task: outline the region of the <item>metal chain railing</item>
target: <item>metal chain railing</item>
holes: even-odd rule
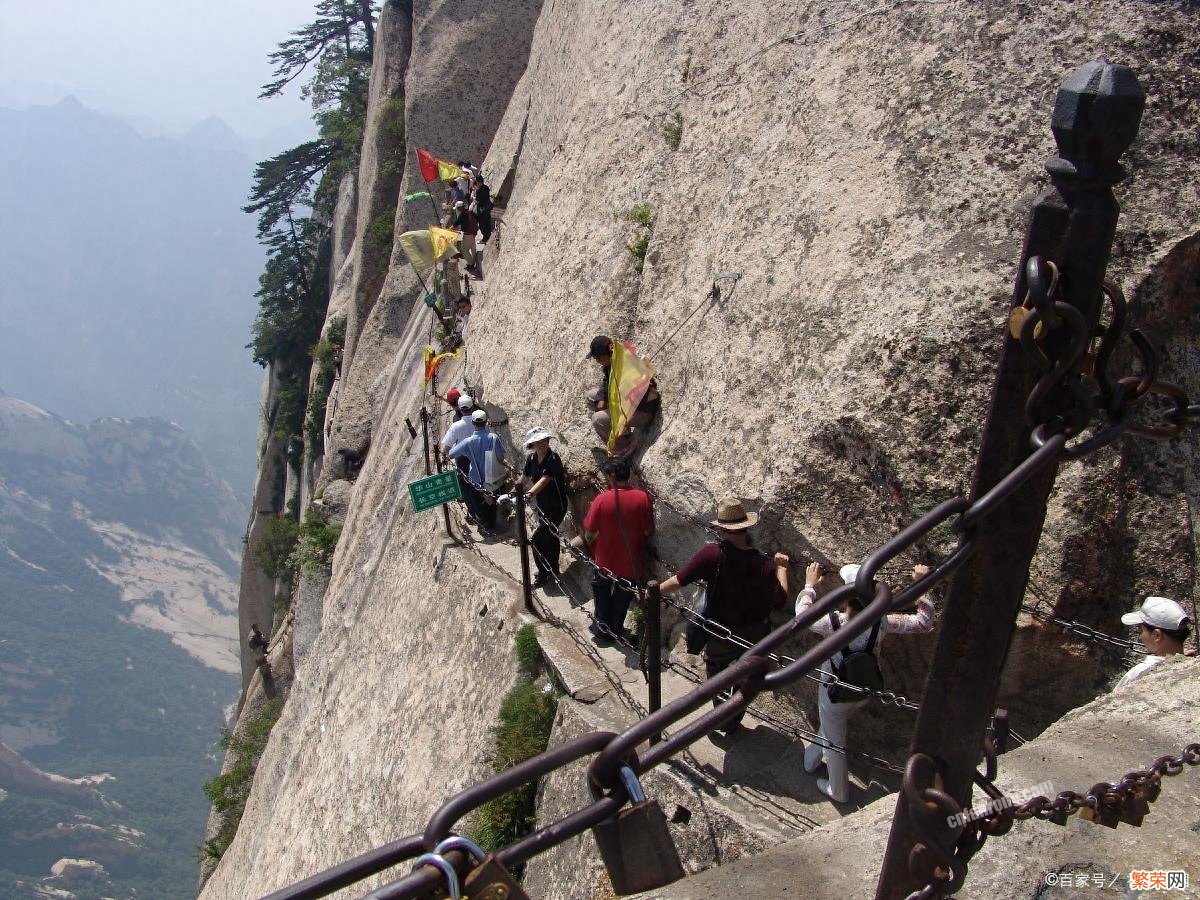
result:
[[[1158,439],[1175,438],[1184,426],[1200,420],[1200,406],[1191,404],[1179,388],[1156,381],[1153,351],[1137,331],[1131,339],[1147,371],[1112,383],[1104,369],[1124,326],[1123,297],[1110,285],[1105,289],[1114,309],[1113,324],[1105,331],[1095,366],[1099,397],[1093,397],[1076,373],[1089,342],[1088,326],[1076,309],[1058,299],[1055,267],[1035,257],[1028,264],[1029,297],[1018,325],[1021,345],[1044,372],[1028,398],[1026,410],[1033,426],[1031,454],[973,502],[961,497],[943,501],[868,555],[853,583],[835,588],[752,646],[730,666],[620,733],[596,732],[568,741],[453,796],[432,816],[422,835],[393,844],[393,853],[372,856],[373,872],[434,848],[451,833],[456,822],[486,801],[584,758],[594,756],[586,772],[594,801],[496,852],[495,860],[509,869],[609,819],[631,798],[619,774],[623,767],[642,774],[748,710],[757,695],[789,685],[841,650],[890,612],[902,609],[956,572],[975,551],[983,524],[1021,487],[1045,467],[1095,451],[1127,432]],[[950,851],[940,845],[935,829],[909,863],[926,885],[912,897],[938,897],[960,886],[969,856],[983,843],[984,831],[976,827]],[[1133,773],[1104,792],[1028,808],[1029,816],[1052,818],[1071,808],[1108,809],[1143,786],[1200,761],[1200,747],[1190,744],[1182,758],[1163,757],[1144,773]],[[883,567],[938,528],[949,524],[959,537],[956,546],[924,574],[894,594],[888,583],[875,580]],[[913,806],[941,819],[961,812],[951,797],[937,790],[934,761],[917,753],[908,763],[902,789]],[[846,602],[854,594],[863,604],[862,612],[797,658],[778,656],[779,646]],[[437,867],[426,865],[370,895],[379,898],[414,898],[437,887],[443,875]],[[316,875],[300,885],[271,895],[274,900],[321,896],[349,882]],[[1135,420],[1136,412],[1149,398],[1167,398],[1171,405],[1150,422]],[[1052,360],[1038,343],[1044,334],[1065,327],[1061,354]],[[1106,415],[1107,425],[1090,437],[1082,437],[1098,407]],[[331,871],[367,876],[361,858]],[[451,849],[444,858],[457,868],[468,869],[468,856]],[[597,565],[595,571],[636,592],[639,586]],[[718,697],[717,706],[688,721],[683,721]],[[664,739],[640,751],[638,746],[659,733]]]

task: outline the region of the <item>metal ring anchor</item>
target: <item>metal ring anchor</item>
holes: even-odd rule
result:
[[[463,900],[457,873],[453,866],[441,856],[436,853],[426,853],[417,858],[414,862],[413,871],[417,870],[423,865],[433,865],[441,871],[446,879],[449,890],[449,900]]]

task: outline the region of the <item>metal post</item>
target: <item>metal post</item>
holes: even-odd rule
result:
[[[432,474],[431,460],[430,455],[430,442],[428,414],[428,410],[423,406],[420,413],[422,425],[423,443],[425,471],[425,475],[428,476]]]
[[[537,615],[533,602],[529,558],[529,542],[526,527],[526,498],[525,488],[522,483],[518,483],[515,491],[517,524],[517,535],[520,554],[522,588],[525,607],[532,614]]]
[[[429,415],[428,410],[422,405],[421,414],[425,468],[425,473],[428,477],[431,473],[431,449]],[[455,539],[452,531],[448,503],[442,503],[445,530],[448,537]],[[433,462],[436,466],[436,470],[439,474],[443,471],[440,454],[433,452]]]
[[[647,668],[649,712],[653,713],[661,708],[661,683],[662,669],[661,646],[661,595],[658,581],[652,580],[647,584],[644,622],[646,627]],[[657,744],[662,740],[661,731],[650,736],[650,744]]]
[[[942,788],[962,808],[968,806],[971,786],[1028,578],[1029,565],[1036,550],[1058,465],[1050,464],[1015,493],[999,513],[988,518],[974,555],[955,578],[949,590],[941,629],[910,751],[931,756],[943,781]],[[1124,66],[1092,61],[1071,73],[1060,87],[1051,119],[1060,156],[1045,164],[1052,182],[1035,203],[1018,271],[1012,306],[1021,305],[1026,295],[1026,262],[1035,255],[1055,262],[1064,286],[1062,299],[1079,310],[1091,330],[1098,321],[1102,285],[1119,210],[1111,188],[1125,176],[1118,160],[1136,136],[1145,96],[1132,70]],[[1030,454],[1025,402],[1040,374],[1011,335],[1005,341],[973,481],[972,498],[981,496]],[[915,823],[904,792],[900,791],[876,896],[877,900],[896,900],[926,886],[910,871],[909,858],[915,844],[935,841],[950,850],[957,835],[943,823],[930,835],[930,822]],[[1042,345],[1053,355],[1064,328],[1047,333]]]

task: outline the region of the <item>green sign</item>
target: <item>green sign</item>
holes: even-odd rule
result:
[[[426,477],[408,484],[414,510],[418,512],[430,509],[449,501],[462,499],[457,468]]]

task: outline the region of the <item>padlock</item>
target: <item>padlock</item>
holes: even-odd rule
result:
[[[619,895],[631,894],[662,887],[683,878],[685,874],[663,813],[657,801],[646,799],[636,776],[630,768],[622,767],[620,772],[632,805],[591,829],[615,892]]]
[[[1069,815],[1068,808],[1059,808],[1052,810],[1048,816],[1046,816],[1045,821],[1061,826],[1066,826]]]
[[[1135,788],[1128,792],[1120,807],[1119,816],[1120,822],[1136,827],[1140,827],[1144,818],[1150,812],[1150,803],[1143,794],[1141,788]]]
[[[530,900],[516,880],[496,858],[494,854],[490,854],[483,858],[467,876],[464,885],[464,891],[468,900]]]
[[[1095,798],[1095,806],[1084,806],[1079,809],[1079,818],[1088,821],[1110,828],[1116,828],[1120,820],[1120,812],[1112,790],[1112,785],[1105,783],[1100,783],[1093,786],[1089,793],[1089,797]]]

